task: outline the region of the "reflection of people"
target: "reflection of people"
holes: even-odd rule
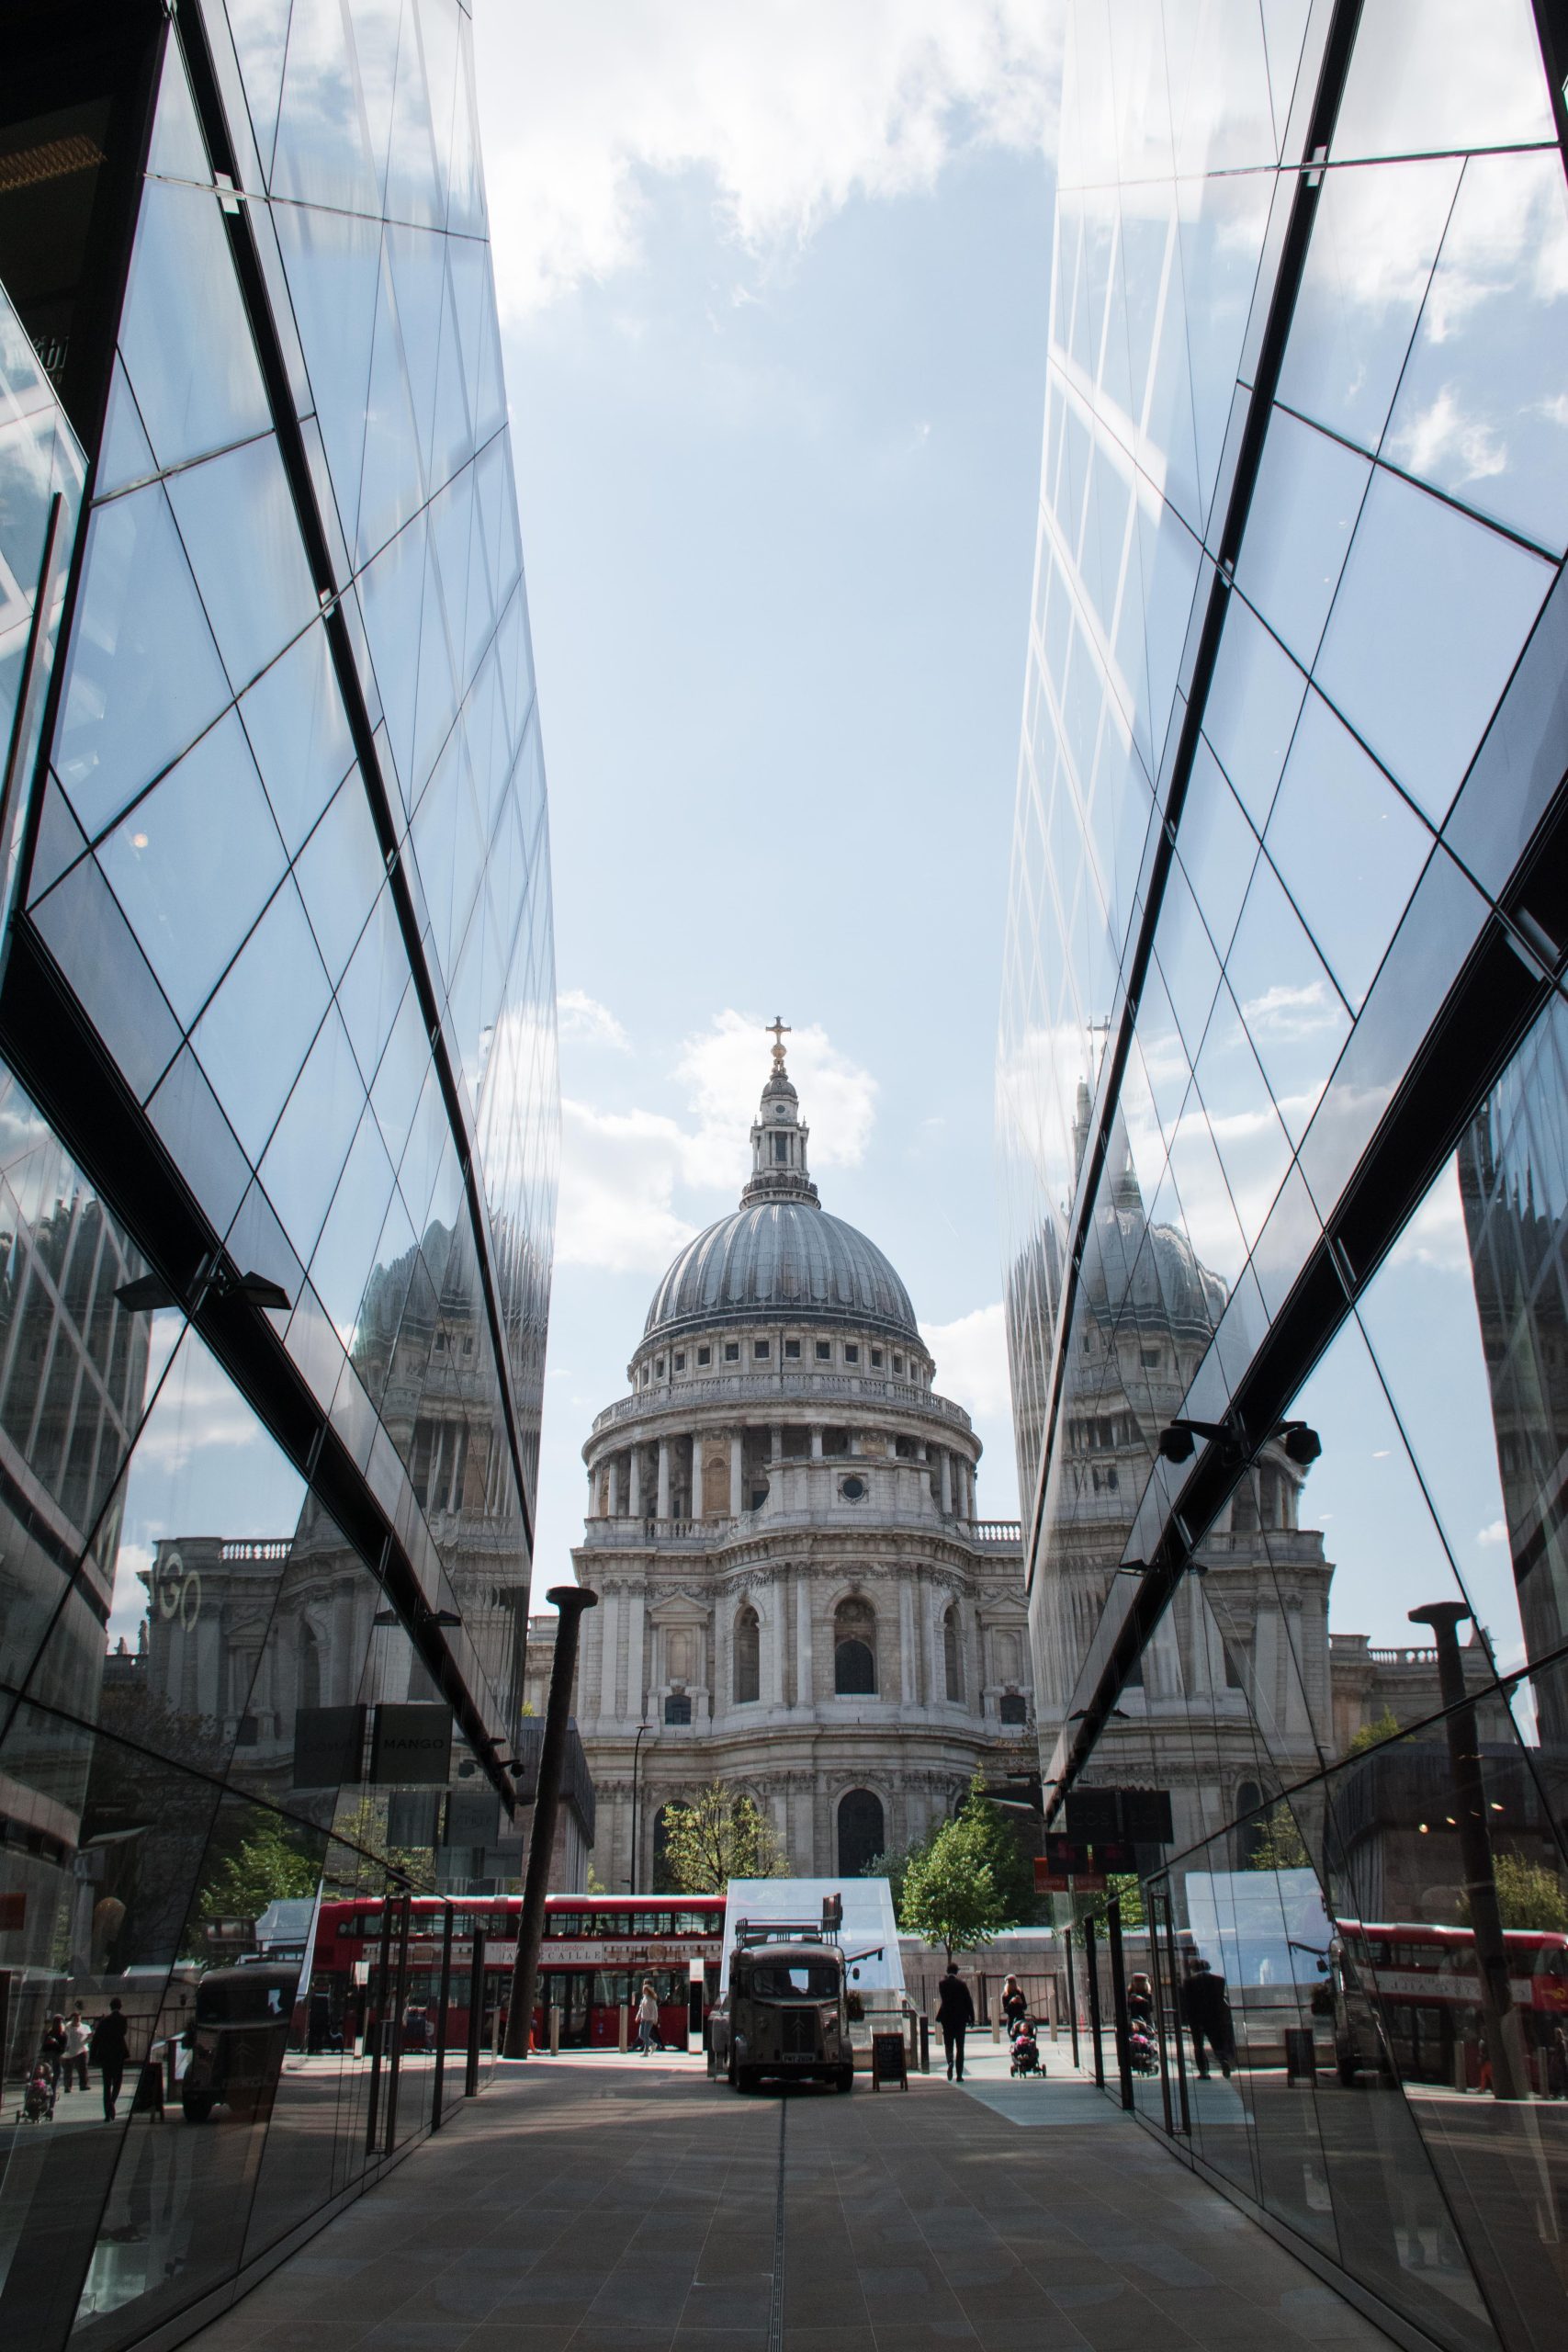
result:
[[[1184,1982],[1181,1994],[1182,2018],[1190,2033],[1198,2075],[1207,2077],[1209,2071],[1206,2044],[1218,2058],[1224,2076],[1230,2077],[1234,2057],[1234,2033],[1224,1978],[1215,1973],[1206,1960],[1198,1959]]]
[[[1154,2014],[1153,1988],[1149,1975],[1139,1971],[1130,1978],[1127,1987],[1127,2007],[1130,2023],[1135,2028],[1152,2029]]]
[[[962,2083],[964,2076],[965,2032],[976,2018],[972,1996],[959,1974],[956,1962],[950,1962],[938,1993],[938,2016],[946,2054],[948,2080],[953,2080],[956,2066],[956,2079]]]
[[[56,2013],[47,2022],[40,2041],[39,2056],[49,2070],[51,2090],[58,2089],[67,2050],[67,2037],[63,2017]]]
[[[81,2003],[77,2001],[65,2026],[64,2086],[67,2091],[78,2087],[85,2092],[88,2086],[88,2050],[91,2035],[84,2016]]]
[[[105,2120],[114,2121],[117,2103],[122,2084],[128,2047],[128,2030],[119,1997],[112,1997],[108,2013],[95,2022],[88,2049],[91,2062],[100,2071]]]
[[[651,1979],[645,1979],[637,2012],[639,2054],[644,2056],[658,2046],[659,2005]]]

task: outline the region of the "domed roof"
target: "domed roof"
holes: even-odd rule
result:
[[[853,1321],[921,1346],[912,1306],[901,1280],[883,1252],[858,1230],[807,1201],[776,1200],[745,1206],[700,1233],[676,1258],[655,1292],[645,1329],[645,1341],[659,1333],[715,1322],[758,1320],[777,1314]]]
[[[1206,1342],[1220,1318],[1229,1295],[1223,1279],[1201,1264],[1186,1236],[1172,1225],[1148,1221],[1134,1177],[1127,1165],[1110,1189],[1110,1198],[1098,1209],[1086,1239],[1080,1275],[1087,1306],[1099,1320],[1109,1324],[1130,1315],[1136,1327]]]
[[[798,1117],[798,1097],[784,1068],[784,1024],[775,1023],[773,1065],[750,1134],[754,1165],[737,1212],[710,1226],[682,1250],[658,1286],[645,1326],[644,1345],[658,1334],[720,1321],[753,1321],[775,1316],[853,1322],[921,1347],[912,1306],[901,1280],[881,1250],[857,1229],[821,1210],[807,1161],[807,1129]]]

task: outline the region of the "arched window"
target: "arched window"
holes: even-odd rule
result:
[[[877,1689],[874,1611],[864,1600],[852,1599],[840,1602],[835,1613],[834,1690],[838,1695],[875,1695]]]
[[[297,1677],[297,1708],[312,1709],[321,1706],[321,1662],[319,1644],[311,1627],[302,1623],[299,1632]]]
[[[748,1604],[740,1610],[736,1621],[734,1648],[734,1699],[737,1704],[758,1701],[760,1697],[760,1623],[757,1611]]]
[[[667,1804],[660,1806],[654,1817],[652,1835],[652,1891],[659,1894],[668,1894],[675,1891],[668,1860],[671,1804]],[[633,1857],[634,1874],[639,1874],[640,1867],[638,1858]]]
[[[1265,1838],[1265,1820],[1260,1809],[1262,1804],[1262,1792],[1257,1781],[1247,1779],[1237,1785],[1235,1800],[1237,1820],[1235,1831],[1235,1868],[1245,1870],[1252,1866],[1256,1855]]]
[[[838,1871],[844,1877],[862,1875],[867,1864],[886,1852],[886,1828],[883,1804],[875,1793],[863,1788],[846,1792],[838,1807]]]
[[[961,1702],[964,1697],[961,1650],[957,1604],[949,1604],[943,1618],[942,1634],[946,1697],[950,1702]]]

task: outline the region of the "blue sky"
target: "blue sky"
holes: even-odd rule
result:
[[[767,1064],[761,1023],[784,1014],[825,1204],[873,1235],[901,1270],[938,1359],[940,1386],[970,1407],[986,1442],[981,1510],[1015,1512],[992,1147],[992,1071],[1037,493],[1048,315],[1056,12],[1013,0],[605,0],[567,13],[529,0],[478,17],[486,164],[552,805],[565,1130],[535,1584],[558,1580],[582,1527],[581,1442],[595,1411],[617,1396],[658,1276],[685,1237],[733,1206],[748,1161],[746,1134]],[[1367,1322],[1404,1428],[1353,1326],[1301,1400],[1327,1441],[1303,1505],[1337,1564],[1334,1623],[1386,1643],[1409,1640],[1405,1609],[1451,1587],[1443,1540],[1506,1665],[1521,1654],[1466,1255],[1450,1174],[1384,1274]],[[1401,1336],[1442,1328],[1453,1337],[1438,1377]]]
[[[629,232],[598,268],[559,284],[578,232],[556,220],[542,263],[515,211],[510,141],[525,130],[491,80],[486,155],[551,797],[564,1108],[562,1190],[542,1469],[537,1584],[558,1577],[582,1521],[581,1445],[593,1413],[617,1395],[657,1278],[683,1237],[733,1207],[749,1159],[746,1133],[768,1064],[761,1023],[783,1012],[824,1204],[874,1236],[897,1265],[938,1350],[940,1385],[973,1408],[987,1444],[980,1501],[996,1516],[1017,1510],[1001,1334],[991,1141],[992,1062],[1039,468],[1052,192],[1038,103],[1032,145],[968,97],[941,109],[942,167],[886,160],[931,99],[919,49],[914,96],[878,56],[866,66],[874,135],[860,120],[809,187],[760,192],[722,141],[670,171],[628,167]],[[519,71],[553,29],[526,7],[495,72]],[[728,62],[745,85],[733,109],[770,103],[767,57]]]

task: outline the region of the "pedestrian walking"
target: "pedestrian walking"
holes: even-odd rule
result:
[[[659,2047],[659,2006],[652,1981],[645,1978],[637,2013],[639,2055],[645,2055]]]
[[[1209,2076],[1208,2049],[1212,2049],[1226,2079],[1230,2076],[1234,2059],[1234,2033],[1224,1978],[1216,1973],[1206,1960],[1199,1959],[1186,1977],[1181,1993],[1181,2014],[1191,2036],[1197,2073],[1202,2077]]]
[[[964,2039],[968,2027],[975,2022],[975,2008],[970,1992],[959,1974],[956,1962],[951,1961],[938,1993],[938,2018],[942,2036],[947,2064],[947,2079],[963,2081],[964,2062]]]
[[[105,2120],[114,2121],[127,2059],[128,2030],[119,1997],[111,1998],[108,2014],[97,2019],[92,2030],[88,2051],[91,2063],[99,2070],[101,2078]]]
[[[1019,1984],[1015,1974],[1010,1973],[1006,1977],[1001,1996],[1004,2029],[1010,2039],[1016,2025],[1026,2020],[1029,2016],[1029,2003]]]
[[[88,2051],[92,2034],[84,2015],[81,2002],[76,2002],[65,2025],[64,2089],[68,2092],[76,2087],[85,2092],[88,2087]]]

